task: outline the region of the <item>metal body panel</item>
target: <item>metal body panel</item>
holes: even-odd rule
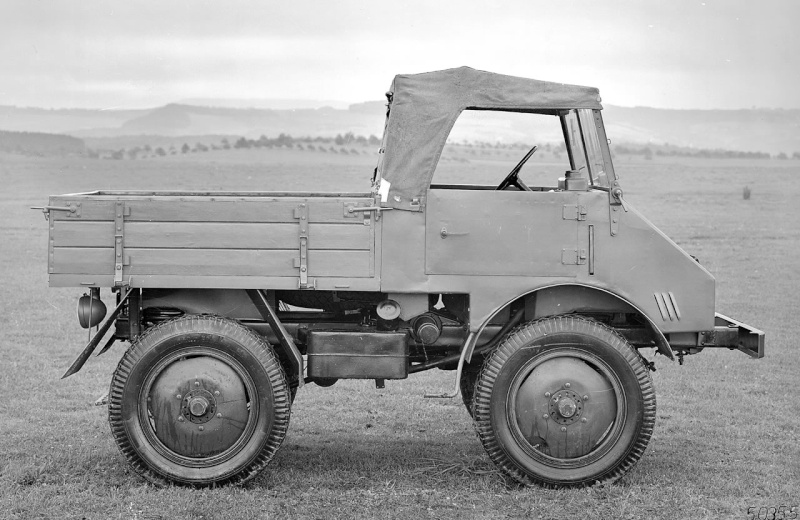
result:
[[[382,226],[387,237],[403,237],[403,241],[389,240],[383,243],[381,290],[387,292],[462,293],[470,295],[470,331],[479,331],[495,313],[516,299],[546,287],[565,285],[592,287],[614,295],[639,309],[662,333],[714,329],[714,279],[705,269],[631,207],[629,212],[620,211],[617,235],[611,236],[608,193],[598,190],[582,192],[497,192],[482,190],[430,190],[425,214],[398,211],[385,215]],[[663,320],[655,293],[673,293],[680,310],[680,318]],[[580,254],[583,249],[593,258],[591,275],[589,263],[564,265],[562,256],[569,245]],[[564,218],[564,206],[584,208],[577,219]],[[442,225],[457,232],[472,233],[441,238]],[[590,228],[595,236],[590,252]],[[425,244],[421,239],[423,225],[425,229]]]
[[[715,309],[715,280],[707,270],[659,230],[633,207],[627,203],[628,211],[622,210],[616,213],[618,220],[617,232],[612,236],[610,231],[608,194],[598,191],[581,193],[579,199],[587,208],[587,219],[582,226],[594,225],[594,275],[581,277],[581,281],[608,290],[633,303],[664,333],[713,329]],[[662,294],[672,294],[679,316],[668,312],[666,320],[659,305]],[[588,243],[588,229],[585,233]]]
[[[562,253],[564,249],[575,250],[577,242],[577,221],[564,219],[564,205],[576,205],[577,195],[572,192],[541,192],[457,190],[445,189],[441,190],[429,190],[426,223],[426,260],[425,273],[430,274],[491,275],[500,276],[576,276],[578,270],[575,264],[568,265],[563,262]]]
[[[297,246],[297,223],[209,222],[172,222],[166,227],[163,222],[128,222],[125,227],[125,244],[126,248],[219,249],[292,249]],[[114,223],[110,221],[82,221],[73,219],[54,222],[54,247],[108,247],[107,237],[113,234]],[[370,240],[371,227],[334,223],[320,223],[316,226],[311,226],[309,240],[318,249],[358,249]]]
[[[242,321],[262,320],[263,316],[246,291],[235,289],[153,289],[146,291],[142,291],[142,308],[152,307],[177,308],[188,314],[216,314]]]
[[[369,194],[360,197],[311,194],[283,198],[273,195],[214,194],[182,195],[151,193],[98,192],[51,197],[51,205],[80,207],[80,212],[55,212],[51,213],[49,268],[51,286],[73,285],[155,287],[251,288],[256,287],[283,288],[314,287],[351,288],[358,285],[358,290],[377,290],[380,260],[376,258],[379,233],[375,217],[369,212],[349,213],[348,208],[374,206],[374,200]]]

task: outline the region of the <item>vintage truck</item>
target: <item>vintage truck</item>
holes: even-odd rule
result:
[[[294,394],[304,384],[331,385],[341,378],[375,379],[377,385],[434,368],[453,371],[453,391],[437,398],[462,396],[478,435],[492,461],[518,483],[573,487],[617,480],[640,459],[654,430],[656,402],[644,348],[672,360],[710,348],[728,348],[760,359],[764,354],[764,332],[715,312],[715,280],[705,268],[657,229],[626,201],[612,162],[597,89],[495,74],[464,68],[395,77],[389,92],[384,135],[370,190],[357,193],[165,192],[102,191],[52,196],[44,210],[49,222],[49,284],[85,288],[77,308],[81,325],[98,331],[63,377],[76,373],[102,342],[101,353],[117,340],[131,342],[113,375],[107,402],[111,431],[125,459],[150,482],[200,486],[247,482],[267,465],[285,438]],[[431,183],[454,120],[465,110],[504,111],[536,115],[557,123],[570,164],[544,186],[527,185],[519,173],[537,146],[492,185]],[[108,287],[117,299],[108,314],[99,289]]]

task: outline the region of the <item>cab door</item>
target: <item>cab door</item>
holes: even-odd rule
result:
[[[428,190],[426,214],[426,253],[425,266],[427,275],[468,275],[574,277],[578,275],[578,266],[586,262],[586,251],[578,246],[578,223],[581,217],[577,193],[566,191],[499,191],[483,189],[458,189],[446,188]]]

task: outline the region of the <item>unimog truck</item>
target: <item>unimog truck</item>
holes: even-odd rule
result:
[[[266,467],[287,433],[293,398],[305,383],[327,387],[343,379],[371,379],[379,386],[431,369],[451,370],[452,392],[432,397],[453,398],[460,393],[488,455],[506,475],[521,483],[555,487],[614,482],[640,459],[653,432],[657,404],[650,373],[654,366],[642,353],[659,353],[669,361],[710,348],[737,350],[758,359],[764,355],[764,332],[715,312],[715,281],[709,271],[651,224],[625,197],[612,163],[598,89],[494,74],[464,67],[422,74],[396,76],[387,95],[387,116],[377,167],[358,193],[101,191],[53,196],[43,210],[49,222],[49,284],[54,287],[75,286],[85,291],[77,306],[81,326],[98,330],[64,376],[76,374],[95,350],[106,351],[116,341],[130,342],[111,380],[108,402],[110,430],[123,455],[136,471],[151,482],[203,486],[246,482]],[[541,116],[558,125],[569,164],[542,186],[522,179],[521,170],[540,144],[522,152],[518,164],[488,185],[431,182],[455,119],[465,110],[511,112]],[[116,298],[107,307],[99,295],[104,287]]]

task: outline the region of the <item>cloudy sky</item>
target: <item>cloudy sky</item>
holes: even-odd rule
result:
[[[800,28],[800,0],[669,0],[587,0],[453,1],[419,0],[386,2],[382,0],[289,1],[203,0],[3,0],[0,4],[0,105],[52,107],[130,108],[152,107],[188,98],[317,99],[351,102],[380,99],[396,73],[414,73],[465,65],[506,74],[599,87],[605,103],[627,106],[641,105],[668,108],[800,108]]]

